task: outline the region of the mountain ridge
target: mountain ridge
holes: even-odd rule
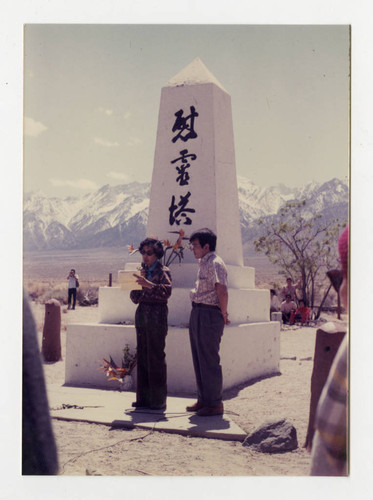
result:
[[[93,192],[82,196],[69,196],[65,198],[51,197],[44,195],[41,191],[24,193],[23,223],[24,251],[43,250],[59,250],[98,247],[112,247],[139,243],[145,236],[150,196],[150,183],[136,182],[114,186],[107,184]],[[282,205],[288,201],[304,199],[308,200],[309,216],[321,211],[326,218],[338,218],[344,222],[348,216],[349,187],[346,179],[332,179],[324,183],[312,182],[301,187],[291,188],[283,184],[266,188],[255,185],[250,179],[238,177],[238,194],[243,244],[247,246],[259,233],[260,229],[256,221],[259,218],[276,217]]]

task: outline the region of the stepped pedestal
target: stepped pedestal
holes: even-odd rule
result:
[[[182,228],[187,238],[198,228],[207,227],[217,233],[217,253],[227,265],[229,302],[228,308],[231,325],[225,327],[220,352],[223,371],[223,388],[227,389],[256,377],[273,374],[279,372],[280,350],[280,322],[269,322],[269,290],[255,290],[255,270],[244,266],[242,251],[230,96],[200,60],[196,59],[170,81],[162,90],[152,182],[147,233],[163,240],[176,241],[175,234]],[[98,369],[102,359],[111,356],[119,364],[125,343],[133,349],[137,346],[134,322],[136,306],[130,301],[128,289],[105,287],[99,289],[99,325],[69,325],[67,329],[66,384],[114,387]],[[166,340],[166,354],[169,394],[194,393],[196,389],[188,331],[190,308],[189,290],[195,285],[198,267],[192,252],[185,249],[182,263],[170,265],[173,289],[169,304],[169,328]],[[128,262],[125,269],[136,271],[139,262]],[[121,271],[117,279],[121,283]]]
[[[118,387],[114,382],[108,381],[105,375],[98,369],[101,361],[111,355],[117,363],[121,358],[123,346],[127,343],[132,349],[136,347],[136,334],[134,325],[86,324],[76,324],[67,326],[67,340],[65,384],[76,386],[99,387],[113,389]],[[221,361],[223,372],[223,390],[228,389],[255,378],[278,373],[280,356],[280,331],[278,322],[259,322],[257,323],[229,325],[225,328],[220,350]],[[183,394],[193,396],[196,392],[196,387],[190,347],[188,329],[183,327],[169,326],[166,342],[167,379],[169,394],[177,395]]]
[[[228,389],[254,378],[278,373],[280,358],[280,323],[276,321],[269,321],[269,291],[250,288],[228,288],[231,325],[225,327],[220,352],[223,371],[223,388]],[[99,324],[68,325],[67,330],[66,371],[65,383],[71,385],[93,386],[107,388],[117,387],[113,382],[109,382],[104,374],[97,369],[103,358],[109,359],[110,354],[118,364],[122,356],[122,349],[127,344],[134,350],[136,346],[136,332],[133,324],[136,308],[129,298],[129,292],[118,287],[104,287],[99,289]],[[189,288],[174,287],[169,302],[169,327],[166,342],[166,351],[168,390],[169,394],[180,394],[193,395],[196,391],[195,380],[189,338],[188,325],[190,310]],[[242,274],[254,275],[253,268],[242,268]],[[138,264],[128,264],[126,270],[135,269]],[[237,269],[231,273],[239,279],[240,274]]]

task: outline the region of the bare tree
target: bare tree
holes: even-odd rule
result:
[[[316,289],[319,285],[320,277],[324,278],[327,270],[337,266],[337,237],[347,222],[341,223],[336,219],[327,222],[321,214],[312,215],[306,201],[305,200],[298,202],[288,202],[279,211],[280,220],[273,218],[264,222],[262,218],[257,221],[263,228],[263,235],[253,242],[255,250],[264,253],[272,263],[276,264],[282,269],[295,281],[295,277],[301,277],[303,298],[310,307],[314,307]]]

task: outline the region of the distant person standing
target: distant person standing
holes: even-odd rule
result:
[[[288,294],[290,294],[291,298],[291,300],[297,302],[297,297],[296,290],[301,288],[301,279],[299,279],[298,283],[295,285],[293,285],[293,281],[289,276],[286,281],[287,285],[282,288],[281,293],[281,297],[283,301],[285,301]]]
[[[68,309],[71,309],[71,300],[73,300],[72,308],[73,310],[75,309],[76,301],[76,295],[77,289],[79,286],[79,276],[75,273],[75,269],[71,269],[67,278],[68,282]]]

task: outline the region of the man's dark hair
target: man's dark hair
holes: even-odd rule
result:
[[[162,245],[161,241],[158,240],[153,238],[147,238],[141,242],[139,248],[140,253],[144,247],[147,246],[152,247],[157,259],[161,259],[163,257],[164,253],[163,245]]]
[[[202,228],[192,233],[192,234],[189,239],[190,243],[194,242],[193,241],[198,239],[199,243],[200,243],[201,247],[204,247],[206,243],[207,244],[209,245],[209,250],[211,251],[215,251],[216,247],[217,236],[216,236],[214,232],[207,228]]]

